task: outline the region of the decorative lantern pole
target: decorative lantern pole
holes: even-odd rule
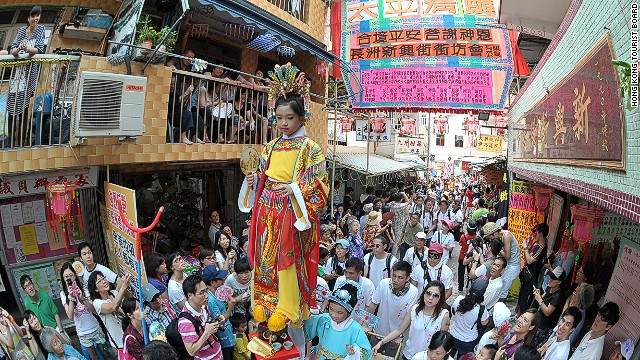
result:
[[[69,231],[73,237],[73,229],[77,226],[82,234],[83,232],[82,217],[79,199],[78,181],[74,182],[69,182],[60,180],[55,182],[48,182],[46,186],[47,192],[46,198],[48,207],[49,218],[52,219],[51,226],[55,233],[57,230],[56,222],[61,226],[64,237],[67,255],[70,255],[70,250]],[[77,217],[71,215],[74,213]]]
[[[594,233],[601,223],[606,213],[604,209],[595,206],[591,206],[583,204],[570,205],[574,224],[573,237],[578,244],[578,251],[582,250],[583,245],[588,244],[585,248],[582,262],[583,266],[588,256],[591,241]]]
[[[141,234],[148,232],[156,226],[165,207],[160,207],[152,224],[145,228],[137,228],[130,224],[124,213],[121,201],[118,201],[118,208],[122,223],[130,230],[136,234],[136,259],[137,261],[136,268],[138,280],[138,294],[141,312],[144,313],[144,302],[142,294],[142,286],[141,265],[142,255]],[[145,345],[149,342],[146,323],[144,319],[142,323]]]

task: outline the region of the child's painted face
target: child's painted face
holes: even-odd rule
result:
[[[337,323],[339,324],[346,320],[349,316],[350,315],[348,311],[342,306],[334,302],[330,302],[329,305],[329,314],[332,320]]]

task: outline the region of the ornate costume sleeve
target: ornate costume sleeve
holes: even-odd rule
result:
[[[264,170],[269,153],[268,149],[272,148],[271,147],[271,142],[269,145],[265,146],[261,154],[259,167],[254,176],[254,184],[252,188],[250,188],[246,179],[246,177],[243,181],[239,195],[238,202],[239,209],[241,212],[248,213],[252,210],[255,200],[257,190],[264,174]]]
[[[296,171],[297,179],[290,184],[293,191],[292,201],[296,215],[297,220],[294,225],[298,230],[303,231],[311,228],[311,223],[317,220],[318,215],[324,207],[327,201],[329,188],[325,157],[319,145],[309,139],[305,145],[304,153],[300,155],[305,156],[304,161],[298,161]]]

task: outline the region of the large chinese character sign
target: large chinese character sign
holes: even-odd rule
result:
[[[620,95],[618,74],[612,63],[613,53],[609,36],[605,35],[577,65],[572,72],[563,79],[544,97],[517,121],[526,129],[518,132],[514,158],[521,161],[546,162],[597,167],[605,167],[618,170],[625,170],[625,153],[626,143],[622,102]]]
[[[349,63],[353,75],[346,79],[354,95],[353,106],[357,108],[398,109],[418,111],[427,109],[450,112],[480,109],[497,113],[502,111],[512,75],[513,62],[507,29],[496,22],[497,16],[494,0],[344,0],[343,5],[343,25],[342,58]]]

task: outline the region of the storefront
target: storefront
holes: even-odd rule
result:
[[[0,267],[2,278],[0,286],[0,305],[15,316],[24,310],[22,298],[26,297],[19,283],[20,276],[27,274],[32,278],[37,290],[41,290],[50,295],[59,309],[61,318],[65,320],[66,316],[60,300],[61,285],[58,271],[64,263],[77,257],[77,245],[85,240],[93,245],[95,260],[100,261],[105,258],[98,209],[98,191],[96,187],[98,180],[98,167],[91,167],[85,169],[43,172],[21,176],[5,177],[0,178],[0,219],[2,226],[0,246],[2,263]],[[69,219],[60,219],[54,215],[47,200],[47,183],[70,182],[77,183],[77,201],[67,208]],[[67,243],[62,228],[70,229]]]

